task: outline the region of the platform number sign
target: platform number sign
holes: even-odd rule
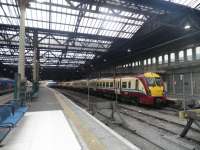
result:
[[[183,80],[184,76],[183,74],[180,74],[180,80]]]

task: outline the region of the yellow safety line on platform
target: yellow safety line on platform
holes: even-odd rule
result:
[[[106,149],[105,146],[106,145],[103,145],[93,133],[86,127],[85,128],[84,122],[80,121],[81,120],[80,117],[77,116],[71,109],[62,99],[63,99],[60,94],[54,91],[54,93],[61,106],[63,109],[64,113],[71,122],[72,120],[73,125],[75,125],[75,126],[82,138],[86,144],[88,148],[88,149],[93,150],[102,150]]]

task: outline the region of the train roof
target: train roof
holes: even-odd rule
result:
[[[152,72],[146,72],[146,73],[138,75],[137,77],[141,77],[152,78],[159,78],[161,76],[159,74]]]
[[[96,80],[112,80],[114,79],[109,77],[107,78],[99,78]]]
[[[7,78],[0,78],[0,80],[7,81],[14,81],[14,80]]]

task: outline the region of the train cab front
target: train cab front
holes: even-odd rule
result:
[[[151,74],[145,77],[145,78],[147,85],[147,94],[149,98],[149,101],[152,103],[150,104],[157,105],[161,105],[166,103],[165,89],[164,86],[163,82],[159,75],[154,73],[151,73]]]

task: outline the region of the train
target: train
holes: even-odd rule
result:
[[[14,88],[14,80],[6,78],[0,78],[0,95],[1,95],[12,92]]]
[[[136,75],[134,75],[115,77],[100,78],[88,80],[78,80],[60,83],[60,87],[82,91],[86,91],[89,89],[91,94],[104,95],[110,96],[110,97],[114,98],[117,96],[119,100],[128,101],[137,105],[141,104],[150,105],[156,105],[165,104],[167,100],[166,97],[166,93],[163,80],[159,74],[152,72],[147,72],[142,74]]]

